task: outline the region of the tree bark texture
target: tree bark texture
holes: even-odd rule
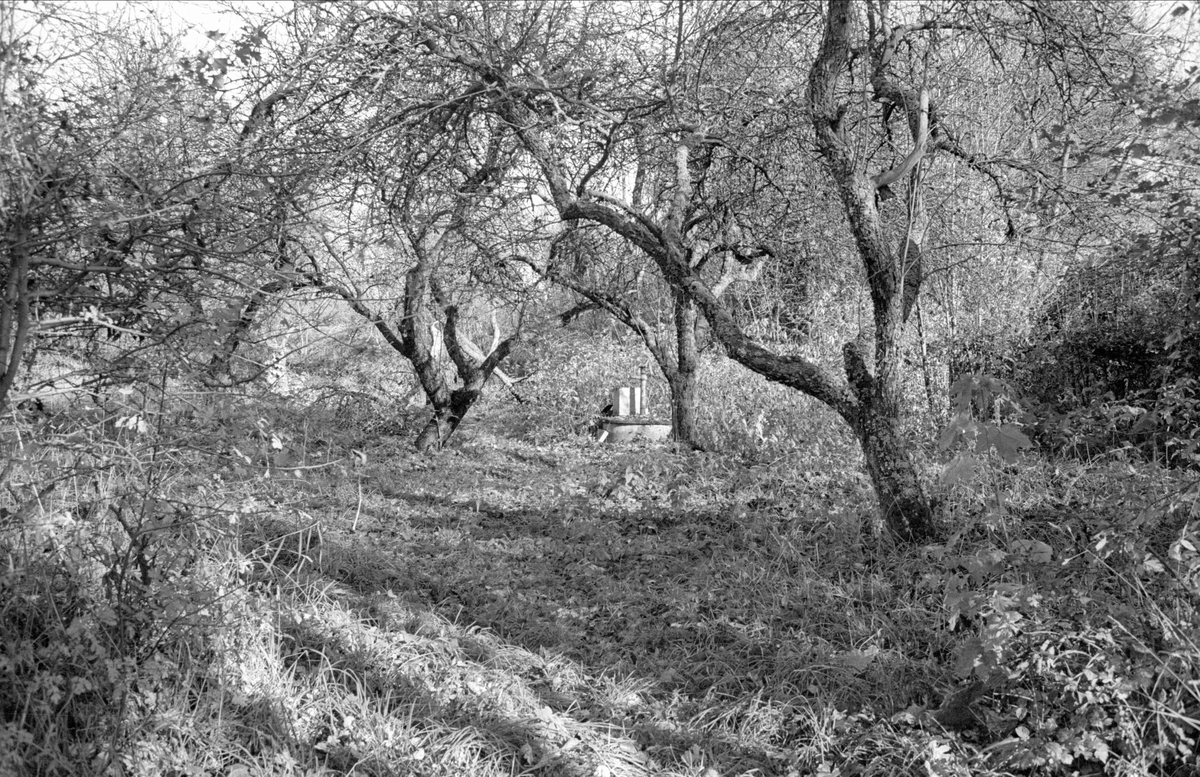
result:
[[[849,107],[838,98],[838,84],[850,61],[852,0],[830,0],[822,45],[810,71],[809,98],[818,148],[837,186],[868,281],[873,306],[874,332],[873,371],[866,366],[870,339],[865,332],[843,349],[844,359],[849,384],[857,401],[851,412],[841,411],[860,441],[885,520],[892,534],[903,541],[919,541],[934,535],[932,511],[899,428],[902,393],[900,347],[906,318],[915,301],[920,279],[920,231],[913,235],[910,222],[896,251],[891,247],[878,206],[878,187],[909,171],[913,185],[919,183],[920,160],[928,127],[927,96],[915,101],[901,96],[911,119],[916,112],[913,151],[897,169],[871,179],[859,162],[841,123]],[[900,36],[893,34],[884,47],[873,47],[873,88],[880,99],[888,99],[894,90],[883,72]],[[913,191],[909,211],[920,209],[919,194]]]
[[[674,304],[674,321],[676,329],[676,349],[673,372],[667,374],[671,395],[672,439],[679,443],[695,448],[698,444],[695,411],[698,363],[699,359],[696,336],[698,316],[694,302],[678,289],[672,289]]]
[[[6,259],[3,296],[0,300],[0,407],[5,405],[21,365],[31,329],[29,274],[31,261],[27,246],[29,230],[23,219],[18,218],[5,247]]]

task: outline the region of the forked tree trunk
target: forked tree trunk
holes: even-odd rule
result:
[[[440,407],[435,406],[433,415],[416,439],[415,446],[420,452],[442,449],[456,431],[470,409],[483,395],[483,379],[472,382],[472,386],[459,388],[451,392],[449,401]]]
[[[424,452],[440,449],[451,438],[472,406],[482,397],[486,383],[520,338],[520,331],[504,340],[481,359],[470,355],[460,341],[458,308],[451,304],[444,308],[443,342],[463,386],[451,390],[435,351],[433,321],[429,297],[431,281],[428,262],[420,262],[406,274],[404,295],[400,318],[395,329],[366,306],[357,294],[343,287],[314,280],[314,285],[342,297],[356,313],[369,320],[389,345],[409,361],[434,412],[415,440],[415,448]]]
[[[843,349],[845,369],[856,402],[839,410],[859,439],[884,518],[893,536],[912,543],[935,535],[932,509],[903,438],[900,421],[901,373],[899,353],[906,320],[917,298],[922,280],[921,246],[927,219],[920,198],[920,176],[934,110],[926,93],[915,94],[894,84],[887,75],[891,57],[903,39],[904,27],[891,32],[885,46],[870,40],[872,90],[876,97],[905,112],[914,147],[898,166],[869,178],[843,122],[848,109],[837,86],[851,65],[851,0],[829,0],[824,37],[809,74],[809,100],[818,149],[838,189],[870,288],[874,322],[874,333],[865,332]],[[888,188],[907,175],[910,182],[906,221],[898,246],[893,246],[879,204]],[[873,359],[867,352],[873,342]]]
[[[450,305],[445,308],[443,335],[447,352],[463,385],[450,391],[440,367],[418,372],[434,412],[430,420],[419,435],[415,443],[417,449],[423,452],[442,448],[454,433],[475,403],[483,396],[485,385],[519,338],[519,332],[499,343],[492,352],[480,360],[469,354],[462,345],[459,329],[458,306]],[[427,362],[432,365],[432,357]]]

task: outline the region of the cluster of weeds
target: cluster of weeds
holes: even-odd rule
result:
[[[930,564],[924,584],[943,590],[948,625],[960,635],[952,656],[954,674],[971,689],[947,718],[986,746],[984,762],[991,768],[1021,773],[1070,774],[1085,770],[1123,775],[1188,773],[1200,746],[1200,691],[1192,679],[1200,675],[1200,562],[1196,524],[1200,483],[1194,477],[1116,455],[1084,463],[1020,456],[1016,450],[1023,437],[1015,427],[985,420],[978,422],[969,453],[960,453],[945,469],[947,515],[955,529],[943,543],[928,549]]]
[[[0,741],[6,773],[64,774],[117,773],[128,767],[133,744],[163,694],[192,669],[195,655],[204,651],[204,637],[221,621],[222,589],[229,584],[229,509],[212,485],[194,475],[201,459],[183,438],[164,432],[145,408],[130,408],[109,417],[86,412],[51,435],[45,425],[15,421],[5,425],[4,516],[0,530],[0,657]]]

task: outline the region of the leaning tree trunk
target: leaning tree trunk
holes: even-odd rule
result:
[[[416,439],[415,444],[419,450],[426,451],[440,447],[458,426],[462,416],[453,417],[451,406],[452,393],[435,354],[433,321],[428,299],[429,285],[429,269],[426,263],[419,261],[406,275],[401,319],[398,324],[399,336],[398,351],[408,359],[433,411],[433,415]]]
[[[890,534],[900,541],[917,542],[931,538],[935,533],[929,504],[898,420],[894,414],[877,412],[865,406],[851,426],[861,446],[869,475],[880,505],[881,514]]]

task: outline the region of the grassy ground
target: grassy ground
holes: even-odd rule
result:
[[[1169,491],[1165,480],[1064,465],[1037,465],[949,495],[944,519],[956,533],[941,546],[901,550],[873,533],[872,493],[845,446],[825,440],[817,456],[794,452],[776,459],[598,445],[583,435],[531,441],[499,411],[465,426],[452,449],[434,457],[414,454],[409,436],[318,442],[305,434],[265,432],[230,447],[214,472],[178,444],[157,459],[126,438],[115,451],[140,466],[106,470],[103,452],[84,445],[91,479],[64,477],[52,528],[9,546],[1,669],[13,682],[0,707],[0,772],[19,774],[696,775],[1138,773],[1132,746],[1098,754],[1095,738],[1116,736],[1120,692],[1087,676],[1106,670],[1090,659],[1075,667],[1068,657],[1104,655],[1110,601],[1137,601],[1116,576],[1088,578],[1071,567],[1072,533],[1093,531],[1113,504],[1132,510]],[[1155,719],[1191,735],[1198,693],[1185,674],[1195,668],[1192,614],[1173,612],[1179,639],[1149,651],[1166,713],[1139,717],[1140,737],[1181,737],[1144,730]],[[1081,702],[1072,693],[1089,693],[1110,723],[1044,723]],[[1003,664],[983,691],[970,690],[971,662]],[[1033,642],[1064,660],[1049,670],[1020,656]],[[1068,612],[1084,579],[1100,589],[1083,615]],[[43,456],[27,443],[21,462],[66,461],[69,444]],[[1179,682],[1161,682],[1165,667]]]
[[[899,710],[933,700],[931,662],[901,658],[912,651],[912,621],[930,617],[913,596],[896,596],[857,542],[858,525],[869,506],[869,494],[814,475],[784,487],[787,464],[746,469],[712,454],[675,454],[661,448],[609,448],[578,437],[554,445],[521,443],[476,427],[457,448],[434,459],[409,454],[407,440],[395,439],[366,452],[369,461],[331,495],[325,485],[308,481],[277,483],[293,497],[285,514],[257,520],[259,556],[283,547],[308,588],[313,573],[334,587],[312,606],[320,628],[281,625],[290,640],[321,657],[304,675],[317,682],[349,674],[373,702],[356,720],[371,730],[395,715],[389,704],[401,703],[414,727],[389,750],[370,738],[353,746],[350,731],[321,733],[359,761],[369,753],[383,772],[462,770],[474,759],[484,771],[583,774],[701,773],[710,766],[722,774],[799,772],[822,763],[820,748],[797,747],[797,739],[861,709]],[[431,766],[396,768],[397,760],[427,753]],[[422,666],[423,687],[415,688],[404,667]],[[332,628],[328,608],[341,610]],[[903,599],[903,613],[887,611]]]

